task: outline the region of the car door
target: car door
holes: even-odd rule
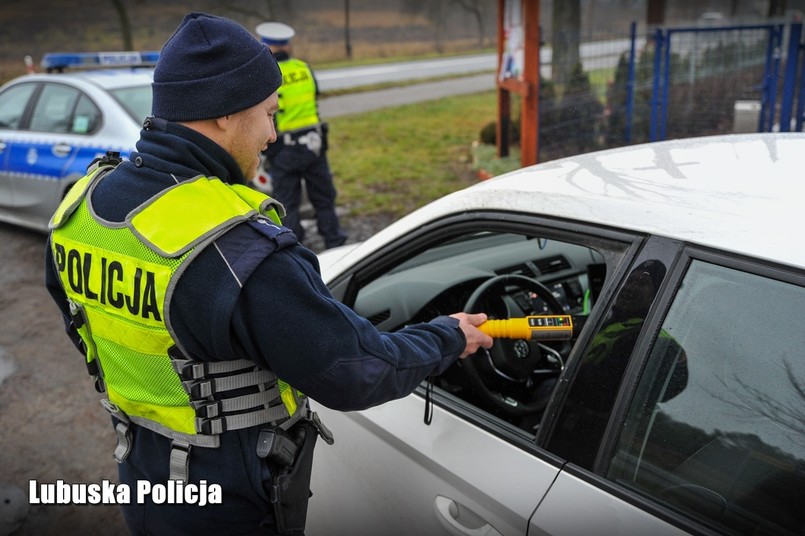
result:
[[[570,387],[548,447],[569,460],[530,521],[529,534],[677,534],[800,534],[805,523],[805,426],[805,360],[801,359],[805,340],[805,274],[800,271],[687,247],[642,323],[605,424],[589,455],[566,446],[584,438],[570,423],[582,420],[583,412],[571,406],[586,399],[574,391],[591,385],[583,380]],[[570,517],[561,508],[572,500],[586,505]],[[583,378],[584,359],[576,375]]]
[[[19,130],[23,127],[30,100],[38,87],[36,83],[23,83],[6,88],[0,95],[0,210],[10,209],[15,206],[13,183],[14,170],[12,169],[10,156],[13,146],[19,138]]]
[[[9,165],[14,170],[13,179],[16,209],[21,217],[34,221],[46,222],[61,199],[65,184],[65,174],[74,159],[80,145],[80,136],[74,133],[75,112],[83,94],[77,88],[59,83],[44,83],[32,109],[26,135],[11,143],[9,154]]]
[[[324,444],[317,447],[307,534],[313,535],[382,534],[386,535],[429,534],[460,534],[513,535],[522,534],[530,514],[557,474],[559,466],[520,445],[511,443],[439,407],[434,408],[431,425],[423,423],[424,399],[417,394],[402,400],[354,414],[342,414],[317,407],[323,420],[334,430],[337,449]]]
[[[537,397],[541,383],[550,387],[539,395],[547,400],[563,365],[533,364],[533,386],[515,386],[511,394],[502,395],[504,387],[494,383],[503,407],[485,395],[479,397],[464,376],[465,360],[409,397],[361,412],[339,413],[313,404],[335,435],[335,444],[317,446],[307,534],[385,534],[522,535],[527,530],[528,520],[561,471],[562,460],[537,446],[534,436],[544,404],[535,410],[507,412],[504,405],[518,406],[517,396]],[[396,242],[332,284],[333,292],[381,329],[393,331],[396,327],[464,309],[480,285],[494,278],[539,279],[564,312],[589,314],[590,265],[613,279],[634,245],[629,238],[595,237],[595,249],[584,244],[583,233],[573,232],[573,243],[566,242],[568,224],[561,233],[529,218],[496,214],[467,214],[423,229]],[[546,295],[504,284],[498,293],[477,303],[498,318],[542,310]],[[537,346],[512,341],[499,347],[518,351],[516,359],[528,359]],[[555,352],[561,362],[572,349],[566,347]],[[488,359],[483,354],[466,359]],[[557,357],[547,349],[546,358]]]

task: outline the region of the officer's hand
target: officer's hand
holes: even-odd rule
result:
[[[477,327],[486,322],[488,316],[484,313],[473,314],[461,313],[457,313],[450,316],[459,320],[459,328],[463,331],[466,341],[466,346],[459,358],[464,358],[478,351],[480,347],[487,348],[491,348],[494,340],[488,335],[479,330]]]

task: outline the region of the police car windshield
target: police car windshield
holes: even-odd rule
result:
[[[116,99],[127,112],[138,124],[142,124],[146,117],[151,114],[152,94],[150,85],[140,85],[131,87],[119,88],[110,90],[111,95]]]

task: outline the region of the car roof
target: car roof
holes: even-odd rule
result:
[[[671,238],[803,268],[805,264],[801,215],[805,207],[805,134],[800,133],[729,135],[684,139],[629,146],[560,159],[525,168],[482,182],[433,202],[391,226],[366,243],[367,252],[386,240],[402,235],[437,217],[486,209],[547,215]]]
[[[153,80],[153,68],[111,68],[109,69],[81,70],[69,71],[61,73],[35,73],[21,76],[13,81],[15,83],[19,81],[42,81],[65,80],[81,85],[91,84],[106,90],[143,85],[150,85]]]

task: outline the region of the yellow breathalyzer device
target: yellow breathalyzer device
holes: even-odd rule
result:
[[[502,320],[488,320],[479,327],[481,331],[494,338],[549,340],[564,340],[571,339],[573,335],[573,321],[571,315],[534,315],[521,318],[514,318]]]

